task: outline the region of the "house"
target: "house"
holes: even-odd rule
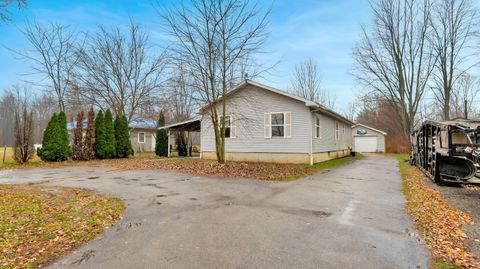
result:
[[[352,146],[352,122],[339,114],[317,103],[247,79],[227,92],[227,116],[228,126],[226,130],[226,143],[225,147],[226,159],[232,161],[295,163],[315,163],[350,155]],[[216,159],[214,132],[209,113],[210,109],[206,106],[199,109],[200,119],[194,120],[163,127],[170,131],[190,125],[195,126],[200,132],[201,159]],[[218,111],[222,111],[220,102],[217,101]]]
[[[155,120],[146,119],[142,118],[136,118],[129,123],[129,127],[130,139],[132,147],[135,152],[151,152],[155,151],[156,124]],[[76,126],[76,122],[70,122],[66,124],[69,133],[70,141],[73,145],[74,134],[74,130]],[[84,121],[83,125],[85,129],[87,125],[87,121]]]
[[[385,137],[387,133],[362,124],[357,124],[352,126],[353,142],[353,150],[356,152],[385,152]]]
[[[155,120],[146,119],[142,118],[138,118],[133,120],[129,123],[129,129],[131,144],[134,152],[154,152],[155,150],[156,138],[156,134],[157,124]]]

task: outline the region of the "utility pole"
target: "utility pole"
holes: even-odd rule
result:
[[[467,103],[468,105],[468,100],[464,100],[464,113],[465,119],[468,119],[468,108]]]

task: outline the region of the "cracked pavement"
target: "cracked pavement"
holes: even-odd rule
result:
[[[124,171],[99,166],[48,168],[8,171],[2,171],[0,183],[25,183],[86,188],[101,193],[123,198],[127,207],[124,218],[94,240],[81,246],[70,254],[50,264],[48,268],[429,268],[429,254],[418,240],[410,219],[403,209],[404,199],[399,169],[396,159],[379,156],[368,156],[361,160],[293,182],[275,182],[256,180],[200,177],[169,171],[152,170]]]

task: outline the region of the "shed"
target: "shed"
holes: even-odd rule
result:
[[[385,152],[385,137],[387,133],[383,131],[361,124],[357,124],[352,127],[353,143],[353,150],[356,152]]]

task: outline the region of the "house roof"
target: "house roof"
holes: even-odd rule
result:
[[[325,113],[333,117],[353,125],[354,123],[336,112],[318,103],[286,92],[254,81],[250,80],[245,80],[228,91],[226,95],[228,96],[233,94],[244,88],[248,85],[256,86],[256,87],[287,97],[304,103],[308,107],[316,111]],[[201,107],[199,111],[200,113],[208,107],[208,104],[202,107]],[[221,100],[220,97],[217,101]]]
[[[129,124],[129,128],[136,129],[155,129],[157,128],[157,124],[156,120],[138,117],[136,118],[134,118]]]
[[[387,135],[387,133],[383,131],[367,126],[362,124],[356,124],[353,126],[351,127],[354,128],[360,126],[364,128],[372,130],[380,133],[384,135]]]

